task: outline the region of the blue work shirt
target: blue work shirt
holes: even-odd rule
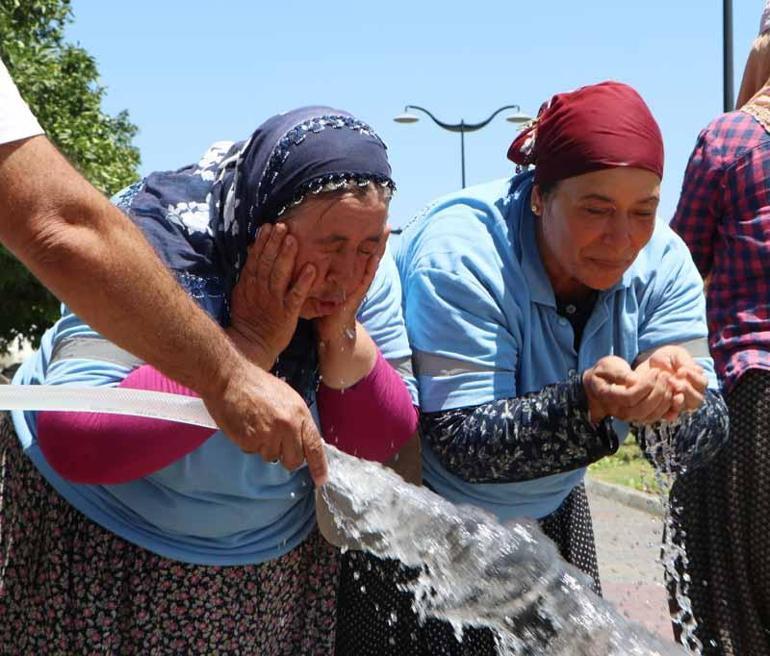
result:
[[[204,565],[236,565],[261,563],[284,555],[305,540],[315,526],[313,484],[305,465],[292,472],[280,465],[266,462],[258,455],[244,453],[219,430],[194,451],[162,469],[140,479],[117,485],[86,485],[69,482],[57,474],[47,462],[36,440],[36,412],[15,411],[10,414],[23,448],[45,478],[72,505],[90,519],[124,539],[167,558]],[[65,308],[61,319],[45,333],[39,350],[24,362],[14,378],[14,384],[117,386],[131,371],[133,367],[103,359],[73,358],[51,360],[55,348],[74,338],[99,338],[93,330]],[[410,352],[402,315],[400,282],[392,256],[386,251],[358,317],[387,360],[397,366],[409,360]],[[403,375],[416,404],[416,384],[407,372]]]
[[[702,282],[683,241],[663,222],[657,221],[652,238],[614,288],[601,292],[583,333],[579,351],[574,348],[574,332],[569,321],[557,313],[555,295],[540,256],[536,238],[536,217],[530,210],[531,171],[518,176],[470,188],[437,200],[405,229],[396,258],[404,292],[404,310],[423,412],[433,412],[474,406],[540,391],[544,386],[566,380],[571,372],[582,372],[607,355],[617,355],[632,364],[641,353],[668,344],[704,344],[707,332]],[[518,483],[469,483],[447,471],[428,444],[423,444],[424,479],[435,491],[454,502],[479,505],[505,520],[521,517],[542,518],[556,511],[573,489],[583,481],[585,468]],[[698,361],[705,369],[712,387],[717,386],[713,363],[706,349]],[[623,434],[628,428],[616,421],[616,429]]]

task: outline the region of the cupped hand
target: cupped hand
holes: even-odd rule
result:
[[[703,369],[685,348],[675,345],[669,345],[658,348],[636,366],[636,371],[643,371],[651,369],[667,372],[671,375],[670,382],[673,391],[676,398],[680,399],[680,412],[691,412],[698,409],[703,402],[708,384],[708,380]]]
[[[605,356],[583,374],[583,382],[588,400],[590,416],[593,421],[599,421],[609,416],[625,421],[645,424],[654,423],[668,417],[677,404],[670,382],[671,373],[652,368],[637,372],[624,360],[616,356]]]

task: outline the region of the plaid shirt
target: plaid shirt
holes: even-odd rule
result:
[[[751,116],[742,112],[733,112],[718,117],[700,134],[686,171],[680,201],[671,225],[684,239],[702,276],[707,279],[707,302],[711,352],[725,391],[729,391],[743,373],[752,368],[770,369],[770,134]]]

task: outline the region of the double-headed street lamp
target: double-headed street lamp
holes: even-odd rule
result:
[[[461,119],[459,123],[447,123],[436,118],[430,111],[422,107],[413,105],[406,105],[403,113],[394,117],[394,121],[405,124],[414,123],[420,119],[409,110],[415,110],[423,113],[433,120],[438,126],[451,132],[459,132],[461,139],[461,159],[462,187],[466,187],[465,168],[465,156],[464,139],[465,133],[480,130],[491,122],[497,115],[506,110],[513,110],[511,114],[505,117],[510,123],[521,124],[528,122],[532,118],[522,113],[519,105],[506,105],[493,112],[486,120],[476,123],[467,123]]]

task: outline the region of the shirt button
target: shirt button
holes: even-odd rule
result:
[[[565,326],[568,324],[568,320],[564,318],[560,318],[558,322],[561,326]]]
[[[577,373],[575,369],[569,369],[568,372],[568,376],[573,376]]]
[[[565,307],[565,311],[569,314],[571,315],[575,313],[577,309],[575,305],[570,304]]]

